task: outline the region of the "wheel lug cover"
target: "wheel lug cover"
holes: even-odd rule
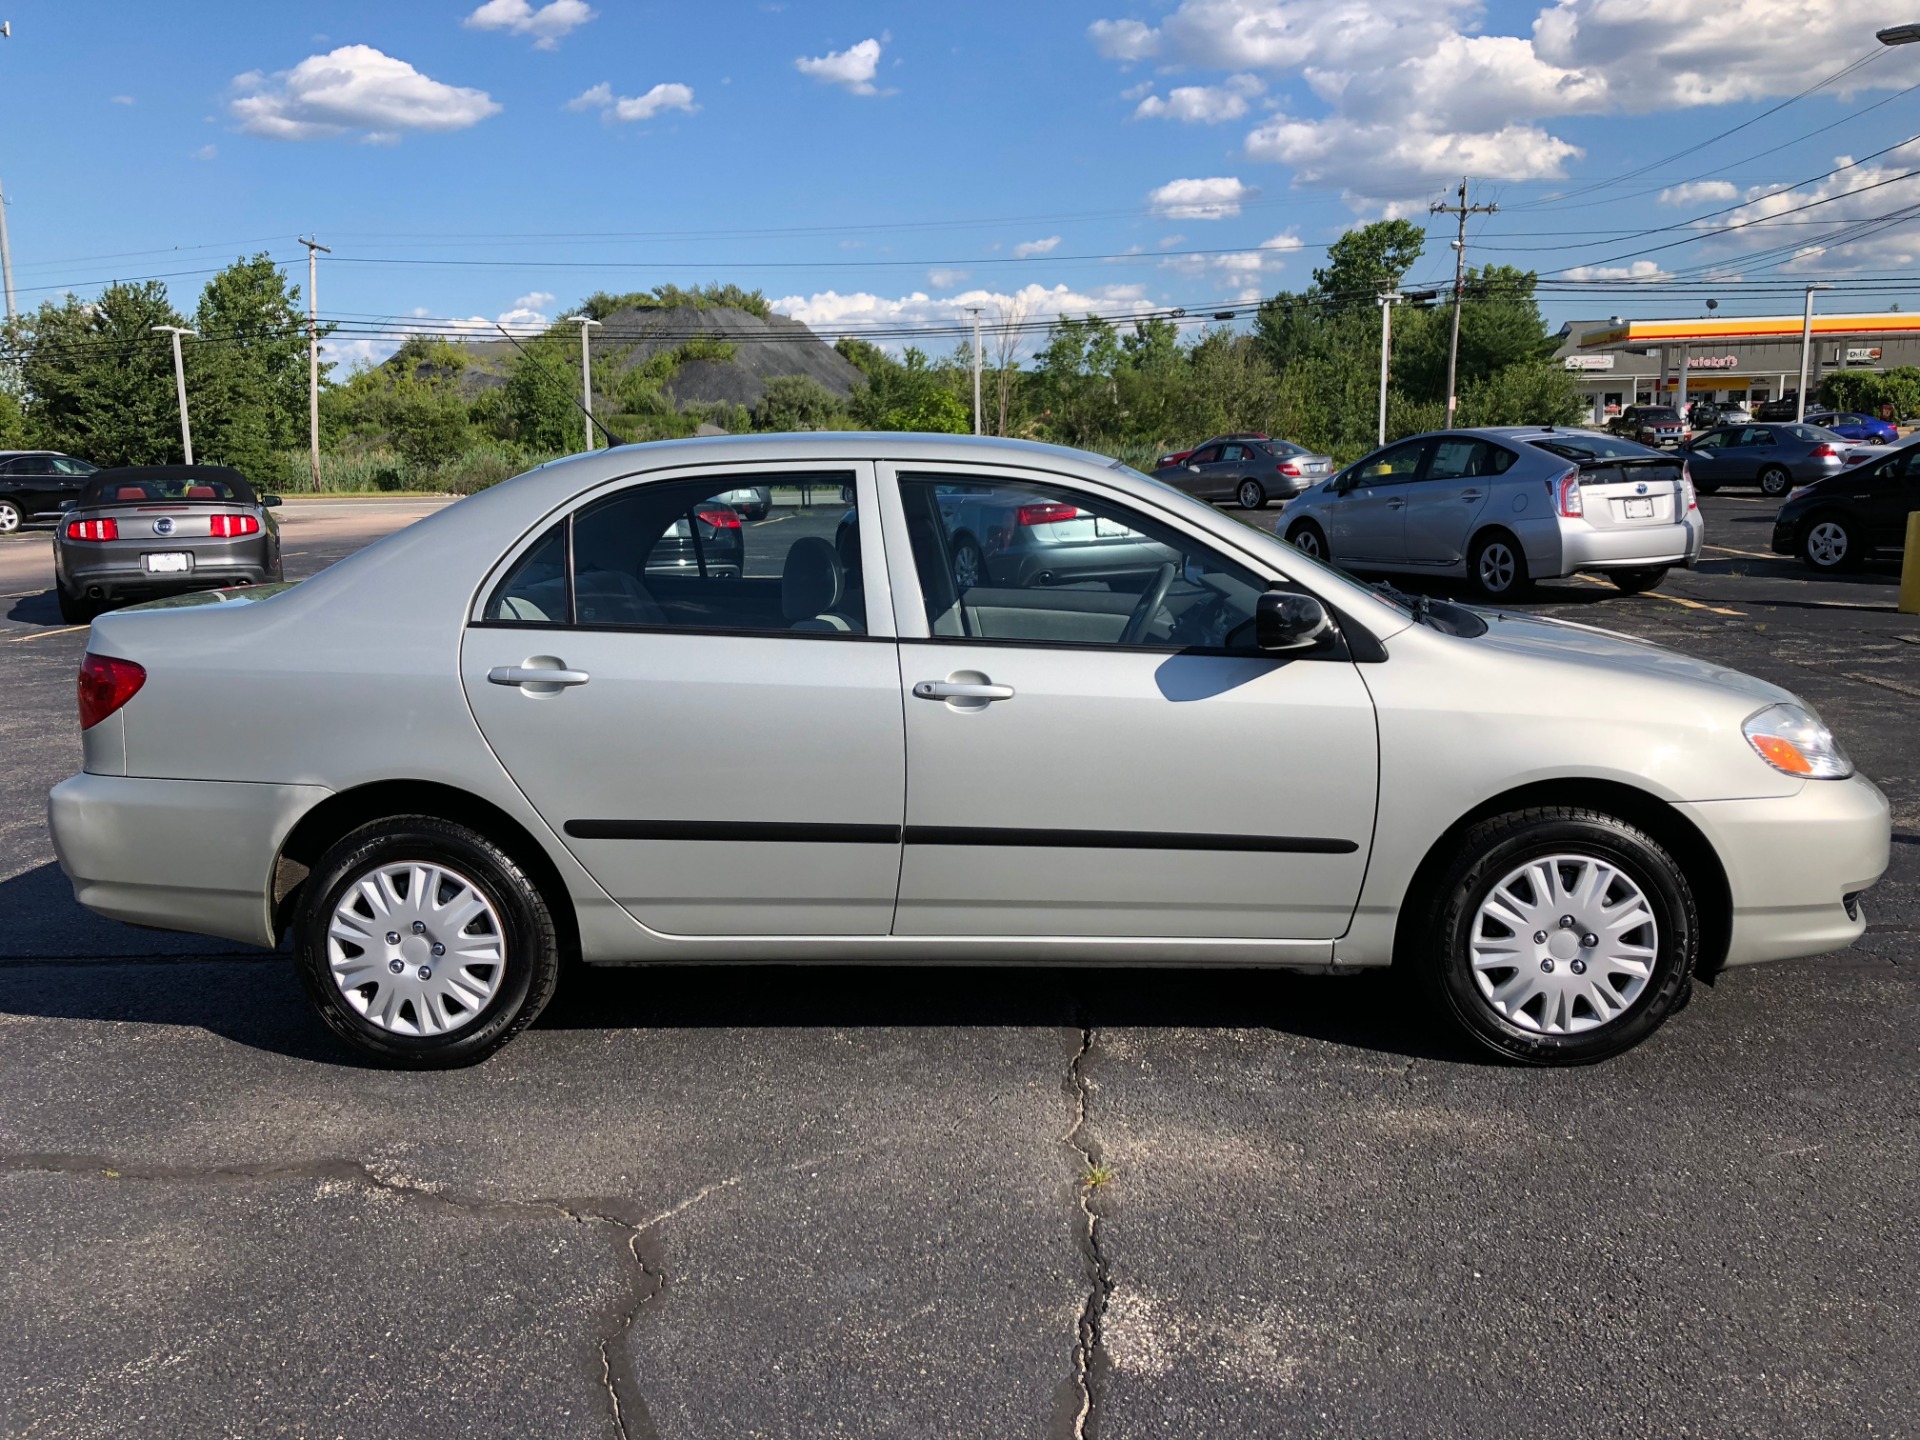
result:
[[[1579,975],[1583,975],[1586,971],[1587,967],[1585,961],[1579,959],[1575,959],[1570,963],[1570,967],[1574,974]]]
[[[427,927],[423,921],[416,920],[412,922],[411,929],[414,934],[425,934]]]
[[[391,973],[398,974],[402,972],[404,968],[404,962],[397,957],[389,962],[389,969]]]
[[[419,967],[417,974],[420,981],[427,981],[431,979],[432,975],[431,967],[423,965]]]
[[[1555,961],[1551,958],[1546,958],[1541,961],[1541,970],[1545,973],[1552,973],[1555,968]]]
[[[389,945],[398,945],[402,939],[398,931],[389,931],[386,936],[386,940]]]
[[[1559,926],[1563,929],[1571,929],[1575,927],[1576,923],[1575,917],[1569,914],[1561,916],[1559,922]]]
[[[1538,945],[1543,945],[1547,943],[1549,938],[1548,932],[1544,930],[1540,930],[1534,933],[1534,943]]]
[[[436,942],[431,947],[431,954],[436,958],[442,957],[445,953],[445,948],[444,944]]]
[[[1596,934],[1590,932],[1582,936],[1581,943],[1584,948],[1591,949],[1597,947],[1599,941]]]

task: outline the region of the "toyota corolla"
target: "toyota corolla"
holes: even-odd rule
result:
[[[1772,684],[1598,629],[1423,600],[1364,585],[1147,477],[1081,452],[993,439],[825,433],[623,446],[539,468],[451,506],[295,586],[208,593],[96,620],[79,680],[85,770],[52,791],[52,834],[80,901],[105,916],[269,946],[291,930],[295,965],[324,1023],[384,1063],[442,1067],[485,1057],[538,1015],[571,957],[595,965],[823,960],[1268,966],[1330,973],[1397,964],[1424,981],[1440,1014],[1499,1055],[1534,1064],[1595,1061],[1644,1039],[1683,1003],[1698,972],[1844,948],[1865,926],[1861,897],[1889,861],[1889,808],[1807,704]],[[956,564],[955,492],[1067,508],[1156,551],[1156,564],[1069,584]],[[843,528],[838,503],[759,528],[747,567],[673,564],[720,495],[762,485],[848,494],[860,523]]]

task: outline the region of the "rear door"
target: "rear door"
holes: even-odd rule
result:
[[[1404,511],[1406,558],[1411,563],[1444,567],[1464,563],[1468,538],[1479,515],[1485,510],[1495,477],[1509,469],[1517,458],[1514,453],[1486,441],[1458,435],[1437,437],[1420,478],[1406,487],[1406,506]]]
[[[878,526],[858,524],[874,507],[870,463],[796,472],[761,466],[748,473],[683,474],[608,487],[508,556],[470,623],[462,645],[462,680],[477,723],[515,783],[596,881],[635,918],[656,931],[693,936],[872,935],[889,929],[896,891],[905,778],[900,681]],[[758,482],[810,487],[816,503],[779,506],[777,519],[728,525],[712,497]],[[853,514],[839,497],[842,483],[856,487]]]
[[[1269,579],[1170,522],[1087,481],[983,468],[969,478],[1005,492],[1007,503],[1033,503],[1036,495],[1149,539],[1165,557],[1155,575],[1129,583],[958,588],[937,495],[948,474],[905,471],[883,494],[901,627],[909,777],[897,935],[1123,937],[1297,940],[1322,946],[1347,929],[1367,862],[1377,787],[1377,736],[1372,703],[1355,665],[1337,653],[1286,659],[1250,647],[1252,608]]]

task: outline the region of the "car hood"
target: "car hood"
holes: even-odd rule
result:
[[[1552,661],[1635,678],[1660,678],[1712,688],[1753,701],[1755,710],[1772,703],[1806,704],[1790,691],[1748,674],[1696,658],[1626,635],[1574,622],[1509,611],[1483,610],[1478,612],[1488,625],[1486,634],[1468,643],[1535,659]]]

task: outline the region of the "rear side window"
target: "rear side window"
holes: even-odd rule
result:
[[[1510,468],[1516,458],[1511,452],[1487,442],[1459,437],[1447,437],[1435,442],[1433,453],[1425,477],[1426,481],[1497,476]]]
[[[486,621],[499,623],[564,625],[571,621],[566,558],[567,521],[557,524],[525,555],[496,588],[483,614]]]

